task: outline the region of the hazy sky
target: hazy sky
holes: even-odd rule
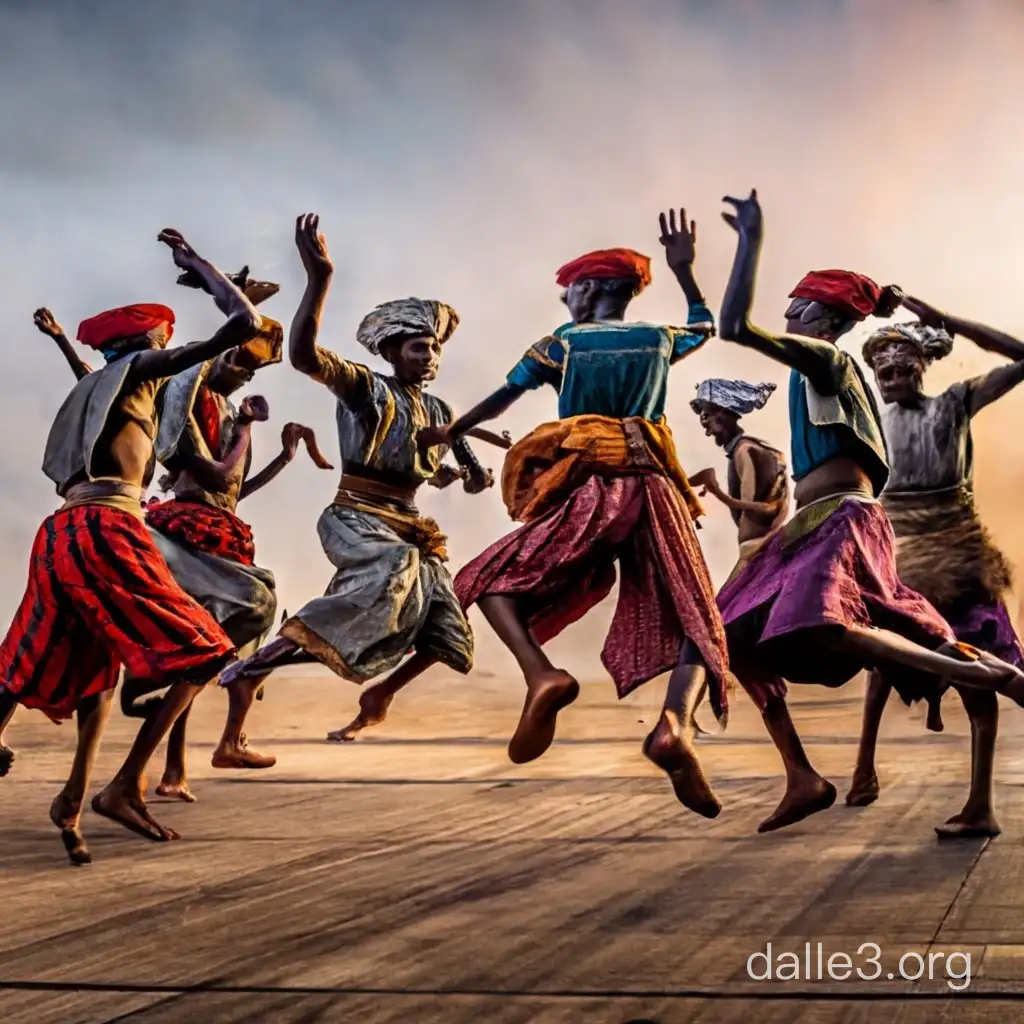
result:
[[[34,308],[49,304],[72,336],[79,320],[118,303],[159,300],[175,306],[181,340],[206,337],[220,318],[206,297],[176,287],[168,251],[154,240],[161,227],[174,226],[227,271],[244,264],[283,287],[265,311],[287,323],[304,282],[291,237],[297,213],[318,211],[337,269],[320,341],[358,359],[353,329],[378,301],[412,294],[443,299],[458,308],[463,324],[448,345],[437,390],[462,410],[498,385],[526,346],[562,320],[553,270],[589,248],[627,244],[654,256],[654,284],[632,307],[637,318],[680,322],[687,311],[657,243],[657,214],[669,205],[686,205],[699,225],[698,277],[717,312],[735,240],[718,216],[721,195],[759,187],[768,233],[755,314],[767,326],[778,327],[789,289],[811,267],[847,266],[961,312],[1024,335],[1024,297],[1019,284],[1024,206],[1020,97],[1024,91],[1024,8],[1013,0],[734,0],[461,0],[289,0],[0,2],[0,250],[3,464],[0,618],[7,620],[21,594],[32,535],[57,499],[39,469],[46,431],[72,380],[56,348],[30,325]],[[273,485],[241,507],[256,531],[259,561],[277,573],[284,608],[320,592],[330,576],[314,528],[336,482],[300,457]],[[978,493],[999,540],[1017,563],[1024,558],[1014,505],[1024,499],[1022,392],[978,422]],[[687,403],[700,378],[724,374],[785,383],[782,368],[717,340],[675,370],[668,413],[687,469],[725,462],[699,430]],[[280,426],[290,418],[314,425],[326,450],[337,455],[332,398],[283,364],[257,378],[273,417],[255,430],[256,466],[276,452]],[[475,499],[456,488],[423,501],[449,534],[455,568],[509,527],[497,490]],[[736,541],[727,511],[710,504],[703,537],[713,574],[721,581],[732,564]],[[962,341],[929,380],[933,391],[993,363]],[[518,436],[555,413],[555,395],[531,394],[500,423]],[[765,411],[749,418],[748,430],[788,447],[783,387]],[[601,632],[601,615],[568,638],[572,646]],[[485,627],[478,630],[481,653],[496,649]],[[498,451],[482,449],[483,462],[499,469]]]

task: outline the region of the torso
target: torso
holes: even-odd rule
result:
[[[924,397],[919,406],[907,408],[894,404],[886,405],[882,412],[882,423],[890,456],[891,474],[885,490],[889,492],[905,492],[943,489],[961,486],[971,487],[973,474],[973,451],[965,385],[960,382],[938,396]]]
[[[857,493],[873,496],[880,492],[888,473],[888,468],[879,455],[857,436],[854,430],[842,424],[815,425],[811,420],[805,377],[794,370],[790,376],[789,399],[793,477],[796,482],[794,496],[797,508],[826,497],[842,493]],[[882,430],[865,385],[863,396],[851,390],[845,397],[853,408],[853,414],[878,433]],[[842,375],[837,372],[836,387],[842,386]]]
[[[251,464],[251,446],[229,477],[227,490],[214,492],[204,489],[187,470],[182,470],[175,481],[174,494],[177,500],[201,503],[232,512],[236,510],[244,482]],[[235,440],[237,410],[227,398],[213,391],[207,391],[208,398],[214,405],[218,415],[216,424],[203,425],[198,428],[205,431],[216,430],[216,436],[204,436],[203,440],[213,459],[217,461],[223,460]],[[182,437],[181,446],[200,457],[204,457],[204,453],[195,451],[196,446],[191,436],[193,428]]]
[[[146,488],[151,480],[155,466],[154,444],[157,428],[156,396],[164,380],[147,380],[121,396],[110,413],[106,426],[94,449],[92,469],[93,478],[116,480]]]
[[[395,378],[364,369],[367,376],[367,396],[356,404],[338,399],[336,413],[340,448],[344,468],[363,466],[383,476],[416,486],[435,476],[447,449],[438,447],[422,450],[417,442],[418,431],[425,426],[443,426],[452,423],[452,410],[444,401],[420,388],[404,385]]]
[[[782,505],[778,513],[772,515],[730,510],[738,529],[738,538],[740,543],[767,535],[785,519],[788,511],[788,487],[786,462],[782,453],[754,437],[742,434],[726,447],[728,462],[728,494],[735,499],[762,502],[780,501]],[[749,466],[754,480],[744,482],[737,465]],[[741,453],[749,458],[736,461]]]
[[[548,384],[559,392],[559,417],[563,419],[583,415],[597,415],[616,419],[643,418],[656,423],[664,417],[668,376],[672,363],[700,345],[708,331],[643,323],[601,321],[593,323],[570,323],[558,328],[553,334],[532,347],[508,377],[511,382],[528,388]]]

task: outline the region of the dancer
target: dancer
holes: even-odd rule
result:
[[[691,485],[699,489],[698,494],[710,493],[729,508],[738,530],[739,558],[729,578],[739,571],[771,534],[781,526],[787,517],[789,504],[789,489],[785,456],[780,451],[745,433],[740,421],[742,416],[764,407],[776,388],[774,384],[752,384],[742,381],[715,378],[703,381],[697,387],[697,397],[690,403],[706,433],[724,450],[729,462],[726,492],[720,485],[713,469],[706,469],[689,478]]]
[[[269,410],[262,396],[250,396],[237,410],[227,397],[252,379],[257,369],[280,362],[283,337],[281,325],[265,316],[259,334],[244,345],[177,375],[165,384],[156,401],[159,420],[157,447],[175,469],[161,480],[161,490],[174,492],[174,499],[145,505],[146,522],[178,585],[213,615],[243,656],[253,651],[273,624],[277,602],[273,573],[255,565],[252,529],[235,515],[236,504],[272,481],[295,456],[300,439],[320,468],[332,468],[318,449],[312,429],[291,422],[282,430],[282,452],[254,477],[247,476],[251,464],[250,423],[266,420]],[[190,802],[196,799],[186,780],[186,728],[191,705],[177,718],[169,735],[165,771],[156,793]],[[122,711],[131,717],[145,717],[158,707],[159,697],[139,704],[139,698],[165,686],[163,681],[126,674],[121,691]],[[80,359],[50,311],[42,308],[34,316],[37,328],[55,340],[78,378],[91,371]],[[277,293],[277,284],[248,279],[248,267],[230,278],[255,305]],[[205,289],[204,282],[186,273],[178,283]]]
[[[869,314],[891,316],[902,296],[896,288],[881,289],[867,277],[846,271],[812,272],[794,289],[786,316],[788,333],[775,337],[749,322],[762,234],[762,215],[755,191],[745,200],[725,199],[736,211],[722,216],[738,232],[739,245],[723,305],[721,335],[791,367],[790,412],[797,515],[762,547],[718,595],[734,670],[758,707],[786,767],[786,792],[776,811],[759,826],[761,833],[782,828],[833,805],[836,789],[812,768],[787,710],[785,680],[840,686],[866,667],[900,667],[900,672],[919,671],[998,691],[1024,703],[1024,674],[990,655],[957,645],[949,626],[926,600],[901,583],[896,573],[892,529],[876,497],[889,478],[886,451],[873,398],[856,363],[835,342]],[[680,667],[692,666],[688,687],[699,689],[701,670],[692,651],[685,649]]]
[[[873,371],[885,405],[881,419],[893,469],[880,499],[893,525],[899,579],[926,597],[949,623],[958,639],[1019,666],[1024,655],[1004,600],[1011,586],[1010,568],[979,519],[974,499],[971,421],[976,414],[1024,381],[1024,344],[991,328],[943,313],[917,299],[906,298],[903,303],[922,322],[888,326],[874,333],[863,346],[864,359]],[[999,707],[995,693],[957,686],[972,726],[972,773],[970,793],[962,810],[936,829],[940,838],[995,836],[1000,831],[993,807],[993,769]],[[934,680],[873,672],[869,678],[857,765],[846,803],[863,807],[878,798],[879,786],[875,765],[875,750],[881,717],[891,688],[908,704],[921,698],[930,702],[929,728],[942,730],[939,706],[944,686]],[[928,365],[950,353],[956,335],[1014,361],[976,378],[955,384],[936,397],[923,394],[923,378]]]
[[[556,277],[573,320],[533,346],[509,375],[505,385],[446,430],[424,431],[424,443],[445,443],[506,409],[526,391],[548,384],[559,390],[558,420],[538,427],[508,453],[503,476],[503,497],[512,518],[524,524],[469,563],[456,577],[456,590],[465,608],[476,603],[523,669],[527,690],[521,717],[507,750],[513,763],[525,763],[541,756],[553,741],[558,712],[578,698],[577,679],[550,663],[541,646],[601,601],[614,586],[617,561],[621,571],[619,601],[601,656],[621,697],[675,665],[683,639],[691,639],[712,671],[711,703],[717,717],[725,719],[728,668],[724,633],[692,520],[703,512],[678,462],[664,412],[669,366],[698,349],[713,332],[713,322],[694,277],[695,225],[661,214],[661,244],[690,307],[687,329],[623,321],[629,302],[650,283],[650,259],[626,248],[591,252],[562,267]],[[691,707],[671,708],[644,742],[645,755],[668,774],[682,802],[711,818],[721,807],[694,766],[695,758],[678,722],[691,716]]]
[[[258,686],[274,668],[300,661],[317,660],[345,679],[361,683],[394,669],[384,689],[375,689],[372,698],[388,697],[438,661],[463,674],[472,668],[474,639],[445,567],[445,539],[436,523],[420,514],[414,502],[419,487],[439,474],[443,452],[421,452],[416,441],[417,427],[450,423],[453,417],[448,405],[424,389],[436,376],[444,346],[458,325],[456,311],[443,303],[412,298],[381,304],[363,319],[356,339],[372,354],[391,362],[394,376],[380,374],[316,345],[320,316],[334,269],[315,215],[303,215],[296,223],[296,243],[307,273],[307,287],[290,330],[289,355],[292,365],[335,394],[343,471],[338,493],[317,524],[321,543],[336,572],[323,597],[312,600],[282,625],[279,637],[250,658],[237,663],[220,680],[229,691],[229,715],[214,764],[227,767],[240,754],[243,725]],[[390,698],[373,707],[360,701],[365,726],[382,719]],[[466,480],[468,490],[482,490],[487,479]],[[468,446],[458,445],[454,453],[466,460]]]
[[[51,806],[50,817],[59,830],[72,863],[86,863],[91,858],[80,829],[81,807],[121,662],[137,675],[163,679],[171,685],[160,709],[135,744],[114,780],[92,801],[94,811],[156,841],[177,837],[151,817],[142,796],[143,772],[152,753],[190,699],[232,659],[235,647],[210,615],[178,587],[143,523],[141,497],[151,475],[157,426],[154,400],[163,380],[250,339],[260,329],[260,317],[242,293],[217,269],[196,254],[180,234],[166,229],[158,238],[171,248],[178,267],[198,273],[231,310],[228,321],[211,339],[164,351],[173,329],[174,313],[162,305],[131,306],[102,313],[80,324],[78,340],[104,354],[105,367],[80,379],[58,413],[48,439],[43,467],[65,504],[44,521],[34,542],[26,593],[0,649],[0,722],[8,721],[17,703],[40,709],[57,722],[77,712],[80,737],[71,775]]]

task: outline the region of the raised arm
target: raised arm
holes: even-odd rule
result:
[[[333,264],[328,254],[325,237],[318,231],[319,219],[317,214],[303,214],[296,219],[295,241],[307,274],[307,284],[292,323],[289,338],[289,359],[294,368],[307,375],[316,375],[321,368],[322,361],[316,341],[324,304],[333,274]]]
[[[685,209],[680,209],[678,223],[674,209],[667,214],[661,212],[659,219],[661,233],[659,240],[665,250],[666,260],[686,298],[689,310],[686,329],[672,328],[673,340],[671,360],[674,363],[696,351],[715,333],[714,320],[695,278],[693,269],[697,234],[695,220],[688,223]]]
[[[36,310],[33,316],[33,321],[38,330],[53,339],[64,356],[76,378],[80,380],[91,372],[91,367],[80,358],[67,337],[62,327],[47,308],[44,307]]]
[[[949,334],[966,338],[985,350],[1002,356],[1013,361],[1008,365],[1000,366],[970,381],[968,392],[968,414],[973,416],[1006,394],[1024,381],[1024,343],[1009,335],[985,325],[948,314],[918,299],[909,296],[904,298],[903,305],[927,326],[944,328]]]
[[[719,333],[723,340],[734,342],[752,349],[805,375],[822,394],[833,390],[831,369],[836,355],[835,345],[807,337],[784,334],[774,335],[752,324],[750,318],[763,233],[763,220],[755,189],[750,196],[743,200],[727,197],[723,201],[733,206],[736,213],[722,213],[723,218],[738,234],[738,245],[720,316]]]
[[[183,270],[192,270],[202,277],[207,289],[226,313],[228,319],[210,339],[168,349],[146,350],[139,355],[132,367],[132,383],[137,384],[145,380],[173,376],[251,339],[259,332],[262,322],[258,312],[241,290],[210,262],[197,255],[179,232],[169,229],[160,233],[158,239],[171,248],[176,265]]]
[[[244,482],[238,500],[246,498],[265,486],[278,476],[283,469],[292,461],[297,453],[299,441],[303,442],[311,459],[319,468],[329,470],[334,468],[320,450],[312,428],[296,423],[287,423],[281,432],[282,451],[270,461],[266,467]]]

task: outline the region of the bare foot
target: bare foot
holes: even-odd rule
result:
[[[711,820],[720,814],[722,807],[706,778],[690,741],[682,729],[677,714],[665,709],[658,724],[645,740],[642,748],[645,757],[668,775],[677,799],[683,806]]]
[[[225,769],[264,769],[272,767],[276,764],[276,757],[272,755],[266,755],[249,749],[245,734],[241,734],[236,745],[227,744],[223,741],[219,744],[211,758],[211,764],[214,768]]]
[[[993,838],[1001,835],[1001,829],[991,807],[975,811],[966,806],[960,813],[952,817],[944,824],[935,828],[938,839],[943,840],[986,838]]]
[[[508,745],[508,756],[513,763],[520,764],[527,763],[540,757],[550,746],[554,738],[558,712],[576,700],[579,694],[579,684],[571,675],[561,670],[553,670],[534,679],[529,687],[520,719],[515,732]]]
[[[197,797],[192,793],[186,779],[166,773],[155,791],[156,795],[180,800],[187,803],[197,802]]]
[[[15,752],[9,747],[4,744],[0,743],[0,778],[6,776],[10,771],[15,760]]]
[[[357,734],[365,729],[382,723],[393,700],[393,695],[375,695],[372,688],[360,696],[359,704],[360,710],[354,719],[343,729],[329,732],[326,738],[327,742],[349,742],[354,740]]]
[[[871,769],[868,773],[855,772],[852,780],[850,789],[845,798],[846,805],[850,807],[865,807],[875,802],[878,798],[880,790],[879,782],[875,770]]]
[[[62,843],[72,865],[81,866],[92,862],[92,858],[85,839],[80,829],[81,806],[73,802],[62,792],[52,801],[50,809],[50,819],[61,834]]]
[[[115,779],[107,787],[94,797],[91,805],[94,812],[116,822],[137,835],[159,842],[174,840],[180,838],[178,833],[161,825],[153,818],[141,796],[130,792]]]
[[[813,814],[827,809],[833,805],[837,796],[837,791],[833,785],[817,774],[803,775],[797,783],[788,782],[785,795],[773,814],[759,825],[758,833],[772,832],[799,822]]]

